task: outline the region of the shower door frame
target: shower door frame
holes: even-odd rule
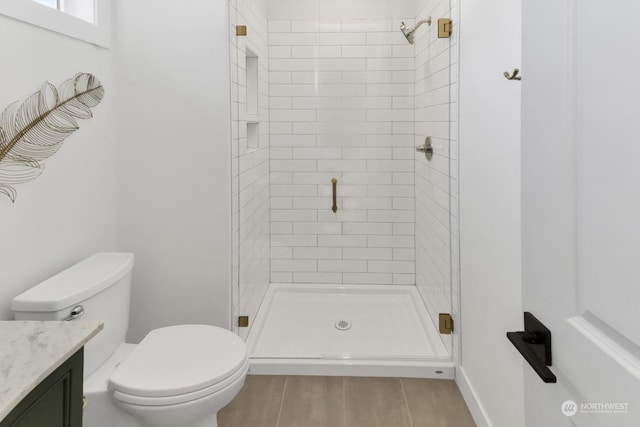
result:
[[[457,98],[457,63],[458,3],[454,1],[452,6],[450,0],[444,0],[438,3],[439,9],[434,11],[433,19],[435,23],[439,17],[449,17],[453,19],[453,32],[449,42],[449,82],[443,86],[448,86],[449,100],[447,104],[449,117],[443,122],[448,123],[448,138],[443,138],[449,146],[442,143],[438,146],[436,140],[436,153],[439,149],[446,152],[449,172],[448,216],[449,224],[449,273],[448,290],[443,292],[449,304],[446,310],[434,309],[432,304],[430,308],[434,311],[436,317],[439,311],[449,312],[453,317],[455,326],[459,326],[459,251],[457,217],[458,206],[457,191],[457,143],[453,137],[457,134]],[[234,259],[233,263],[234,269],[232,315],[232,323],[235,331],[246,337],[248,331],[238,330],[236,321],[241,304],[242,295],[241,290],[240,264],[238,258],[240,242],[239,237],[234,234]],[[232,84],[232,92],[235,86],[235,105],[237,109],[233,115],[233,100],[232,104],[232,118],[234,129],[234,135],[233,144],[238,144],[241,138],[242,116],[238,101],[240,97],[239,87]],[[453,360],[459,360],[459,331],[454,328],[449,347]],[[419,44],[421,35],[429,34],[429,42],[431,47],[437,46],[433,43],[443,42],[432,35],[431,31],[437,32],[437,26],[433,25],[428,31],[421,27],[416,36]],[[232,40],[230,56],[236,55],[235,62],[231,62],[230,67],[236,67],[236,80],[240,71],[238,54],[239,50],[235,48]],[[235,38],[235,26],[240,24],[237,20],[239,16],[231,17],[232,11],[236,10],[230,7],[230,37]],[[240,192],[238,188],[234,186],[234,216],[239,208]],[[421,141],[417,134],[418,127],[414,117],[414,141],[418,146]],[[234,233],[239,233],[238,217],[234,218]],[[234,170],[238,171],[240,167],[238,158],[234,158]],[[448,5],[442,11],[442,4]],[[229,0],[231,5],[235,0]],[[318,10],[318,16],[322,15]],[[434,316],[433,321],[437,324]],[[418,232],[416,227],[414,233]],[[416,263],[420,262],[419,258]]]

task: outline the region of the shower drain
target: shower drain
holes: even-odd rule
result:
[[[334,325],[336,328],[337,329],[343,331],[350,329],[352,325],[351,324],[349,321],[343,320],[339,320],[334,323]]]

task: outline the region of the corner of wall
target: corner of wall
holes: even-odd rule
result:
[[[460,366],[456,366],[456,383],[474,420],[478,427],[493,427],[488,415],[485,410],[480,399],[468,377],[464,367]]]
[[[133,281],[130,339],[140,340],[149,330],[163,326],[185,323],[203,323],[229,328],[231,317],[231,160],[228,11],[227,2],[196,1],[190,8],[178,3],[168,3],[160,7],[150,7],[151,1],[134,2],[119,0],[115,8],[117,79],[121,95],[118,99],[117,123],[119,147],[118,160],[118,222],[117,233],[119,249],[136,253]]]
[[[490,0],[480,8],[472,2],[460,2],[460,93],[459,98],[460,120],[460,245],[461,357],[458,368],[460,388],[477,422],[517,427],[524,425],[524,392],[522,364],[504,335],[508,329],[520,325],[522,313],[520,234],[520,88],[500,75],[501,64],[518,64],[520,60],[520,4],[509,0]],[[486,31],[501,26],[501,31]]]

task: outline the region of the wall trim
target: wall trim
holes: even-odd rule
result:
[[[456,379],[455,380],[474,420],[478,427],[494,427],[487,414],[465,370],[461,365],[457,369]]]

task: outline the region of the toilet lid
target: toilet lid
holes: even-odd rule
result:
[[[211,386],[222,381],[235,373],[246,363],[247,357],[246,346],[242,339],[233,333],[221,328],[205,325],[180,325],[156,329],[150,332],[126,360],[116,368],[109,381],[113,389],[133,396],[160,397],[188,393]]]

